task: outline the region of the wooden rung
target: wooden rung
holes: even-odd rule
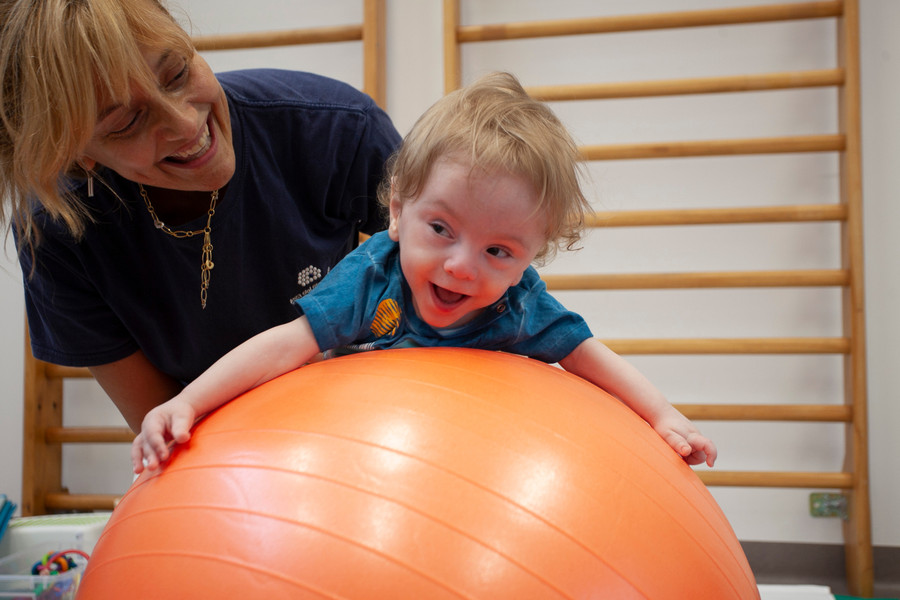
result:
[[[61,379],[72,378],[92,378],[92,375],[88,368],[82,367],[70,367],[52,364],[50,363],[45,363],[46,367],[46,376],[49,378],[57,378]]]
[[[675,404],[676,408],[687,417],[692,420],[751,421],[793,421],[816,422],[851,422],[853,417],[853,407],[848,405],[776,405],[772,404],[746,405]]]
[[[729,355],[752,354],[848,354],[850,346],[848,338],[810,337],[812,338],[722,338],[700,339],[633,339],[601,340],[614,352],[627,355],[697,355],[718,354]]]
[[[82,512],[96,510],[113,510],[116,502],[121,496],[113,494],[79,494],[57,493],[48,493],[45,497],[45,506],[48,510],[55,511],[75,511]]]
[[[843,472],[762,472],[740,471],[698,470],[697,473],[702,482],[708,486],[792,488],[827,488],[850,489],[853,484],[852,474]]]
[[[590,18],[461,26],[457,30],[457,41],[461,43],[569,35],[591,34],[704,26],[711,26],[833,17],[842,15],[842,3],[838,1],[796,3],[678,12],[630,15]]]
[[[587,161],[712,156],[726,156],[789,153],[824,152],[842,152],[845,148],[845,136],[841,134],[818,135],[759,138],[662,142],[606,145],[587,145],[579,148],[582,158]]]
[[[799,205],[725,208],[721,209],[676,209],[597,212],[587,217],[586,227],[625,227],[648,226],[767,223],[841,221],[847,220],[847,206],[843,204],[822,204],[820,205]]]
[[[346,25],[340,26],[261,32],[253,32],[229,34],[198,36],[193,38],[194,46],[200,51],[209,51],[310,44],[353,41],[362,40],[362,25]]]
[[[567,290],[593,290],[719,288],[764,287],[795,287],[848,286],[850,281],[849,271],[841,269],[832,270],[802,270],[780,271],[667,273],[586,274],[547,274],[542,276],[549,289],[554,291]]]
[[[647,81],[561,85],[533,86],[527,87],[526,91],[534,98],[545,102],[682,95],[756,91],[833,86],[841,86],[844,82],[844,70],[839,68],[821,70],[700,78]]]
[[[129,428],[99,427],[48,427],[45,432],[45,442],[51,443],[131,443],[136,435]]]

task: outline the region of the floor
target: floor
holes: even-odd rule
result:
[[[817,600],[821,597],[830,600],[830,596],[801,595],[805,591],[815,594],[816,590],[802,590],[800,586],[824,587],[837,597],[850,594],[846,584],[843,545],[787,544],[760,542],[743,542],[742,547],[759,585],[781,585],[793,588],[794,596],[784,596],[785,600]],[[900,600],[900,548],[890,547],[875,547],[874,552],[874,567],[875,577],[873,598],[895,600]],[[773,596],[771,600],[780,600],[780,596]],[[764,595],[762,600],[770,600]]]

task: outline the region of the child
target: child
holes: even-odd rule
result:
[[[593,337],[582,317],[563,308],[547,291],[531,263],[547,259],[559,246],[570,248],[579,238],[588,204],[578,186],[578,150],[561,123],[546,106],[529,98],[513,75],[493,73],[437,102],[417,122],[389,166],[389,176],[380,198],[390,212],[389,229],[373,237],[339,263],[311,293],[294,301],[301,317],[255,336],[220,359],[177,396],[149,412],[131,450],[135,472],[156,468],[169,456],[168,441],[185,442],[196,419],[246,391],[308,362],[320,351],[356,351],[408,346],[457,346],[509,351],[554,363],[612,393],[643,418],[688,464],[715,463],[717,448],[682,415],[636,369]]]

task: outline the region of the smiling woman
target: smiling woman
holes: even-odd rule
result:
[[[114,165],[119,175],[163,189],[206,191],[223,187],[234,173],[235,161],[228,105],[223,89],[204,60],[197,54],[184,54],[176,51],[148,48],[143,53],[146,63],[152,72],[152,85],[133,84],[125,98],[101,99],[102,108],[91,138],[84,149],[82,163],[92,169],[95,164]],[[206,213],[204,202],[199,214]]]
[[[48,0],[30,3],[0,0],[0,193],[4,198],[0,214],[16,236],[24,277],[29,329],[34,357],[54,364],[88,366],[135,431],[148,410],[171,397],[224,353],[260,331],[288,321],[296,315],[289,301],[307,292],[318,281],[298,274],[326,272],[356,245],[359,232],[373,233],[384,227],[375,194],[387,159],[400,140],[387,115],[367,96],[345,84],[308,73],[261,69],[215,74],[192,46],[190,38],[159,0]]]
[[[34,197],[53,218],[62,218],[73,233],[82,234],[85,210],[76,195],[60,190],[60,174],[83,175],[88,167],[79,160],[97,124],[115,104],[126,104],[135,86],[150,90],[156,86],[154,74],[142,56],[142,43],[168,48],[187,57],[194,53],[189,37],[155,1],[117,3],[113,0],[93,0],[72,2],[0,3],[2,72],[3,84],[0,94],[0,114],[3,123],[0,151],[12,170],[3,170],[0,189],[11,198],[12,206],[0,205],[4,217],[9,211],[18,220],[31,224],[29,198]]]

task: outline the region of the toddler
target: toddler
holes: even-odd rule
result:
[[[513,76],[496,72],[439,100],[417,122],[390,163],[379,198],[389,211],[389,229],[373,236],[343,260],[310,293],[294,301],[300,317],[259,334],[229,352],[172,399],[149,412],[131,449],[135,472],[157,468],[169,455],[168,442],[185,443],[197,418],[254,387],[305,364],[322,351],[326,356],[350,352],[413,346],[453,346],[508,351],[555,363],[611,393],[642,417],[688,464],[715,463],[717,448],[636,369],[594,337],[582,317],[566,309],[548,293],[532,263],[548,260],[558,248],[571,249],[579,238],[589,205],[578,186],[578,151],[570,135],[548,107],[530,98]]]

